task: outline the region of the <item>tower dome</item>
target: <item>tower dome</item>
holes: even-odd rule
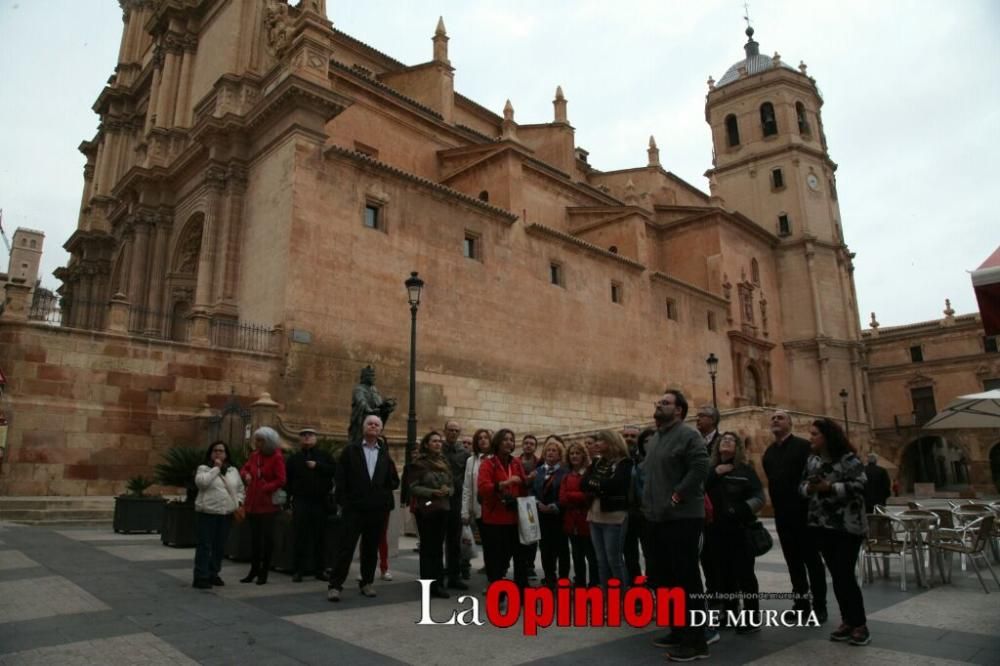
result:
[[[732,65],[715,85],[716,89],[740,79],[740,70],[745,68],[747,76],[752,76],[771,69],[775,68],[774,58],[759,53],[759,44],[753,39],[754,31],[753,27],[748,27],[745,32],[748,38],[747,42],[744,46],[746,57]],[[778,66],[795,72],[795,69],[779,60]]]

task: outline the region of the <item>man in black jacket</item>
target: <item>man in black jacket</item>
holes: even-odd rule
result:
[[[451,468],[453,481],[453,492],[450,498],[450,505],[446,527],[445,556],[447,579],[447,587],[463,591],[468,590],[469,586],[463,581],[462,570],[468,566],[461,558],[461,539],[463,527],[461,516],[461,508],[466,462],[470,454],[460,442],[461,427],[457,421],[452,420],[445,422],[444,443],[442,451]]]
[[[891,494],[891,482],[888,472],[882,467],[877,464],[877,454],[871,453],[868,457],[868,463],[865,467],[866,482],[864,491],[866,508],[867,513],[873,513],[876,506],[884,506]]]
[[[823,624],[827,619],[825,570],[817,548],[807,528],[808,501],[797,493],[810,452],[810,442],[791,434],[791,418],[784,410],[776,410],[769,419],[774,441],[763,454],[762,464],[768,480],[768,488],[783,556],[786,562],[795,596],[794,609],[809,612],[810,608],[815,611],[818,621]],[[812,594],[811,605],[808,597],[811,590]]]
[[[316,448],[317,434],[313,428],[305,428],[300,431],[301,449],[289,458],[286,464],[287,474],[287,487],[292,501],[294,537],[294,567],[293,582],[302,582],[302,574],[307,570],[307,558],[311,551],[316,579],[327,580],[324,570],[326,566],[325,545],[327,518],[327,498],[331,489],[335,465],[328,452]]]
[[[399,479],[395,465],[389,456],[387,449],[379,440],[382,429],[382,421],[378,416],[370,415],[363,422],[363,440],[349,444],[342,452],[336,467],[335,499],[342,512],[344,527],[343,539],[339,545],[328,589],[328,601],[339,601],[343,584],[348,574],[354,551],[360,538],[361,581],[359,590],[364,597],[376,597],[372,587],[377,561],[377,553],[386,515],[394,506],[393,491],[399,487]]]

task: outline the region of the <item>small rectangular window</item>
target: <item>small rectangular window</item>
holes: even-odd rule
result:
[[[717,327],[716,314],[711,311],[707,313],[707,326],[710,331],[716,331]]]
[[[364,226],[371,229],[382,230],[383,228],[382,212],[381,207],[376,204],[369,203],[365,205],[364,216]]]
[[[551,284],[559,286],[564,286],[562,265],[556,262],[550,262],[550,280]]]
[[[791,234],[790,227],[790,222],[787,214],[782,214],[778,216],[778,236],[787,236]]]
[[[772,176],[772,190],[779,190],[784,189],[785,185],[783,179],[783,174],[781,168],[777,168],[772,170],[771,174]]]
[[[463,241],[463,257],[470,259],[478,260],[481,258],[480,235],[466,231]]]
[[[678,313],[676,301],[668,298],[666,301],[666,308],[668,320],[669,319],[673,321],[678,321]]]
[[[611,299],[613,303],[620,304],[622,303],[622,284],[615,282],[611,282]]]
[[[998,353],[998,339],[1000,339],[1000,336],[983,336],[984,351],[988,353]]]
[[[909,350],[910,352],[911,361],[915,363],[922,362],[924,361],[922,348],[919,344],[914,346],[911,346]]]

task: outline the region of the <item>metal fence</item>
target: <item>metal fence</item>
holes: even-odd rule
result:
[[[266,326],[247,322],[212,319],[210,330],[210,342],[212,346],[251,351],[270,351],[273,330]]]

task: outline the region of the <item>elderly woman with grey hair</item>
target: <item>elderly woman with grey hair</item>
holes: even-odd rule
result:
[[[259,586],[267,582],[273,546],[274,517],[281,509],[280,503],[275,504],[275,493],[285,485],[286,475],[284,458],[281,452],[279,435],[273,428],[261,427],[254,432],[252,439],[254,450],[240,471],[247,488],[244,506],[251,531],[251,567],[249,573],[239,582],[248,583],[255,581]]]

